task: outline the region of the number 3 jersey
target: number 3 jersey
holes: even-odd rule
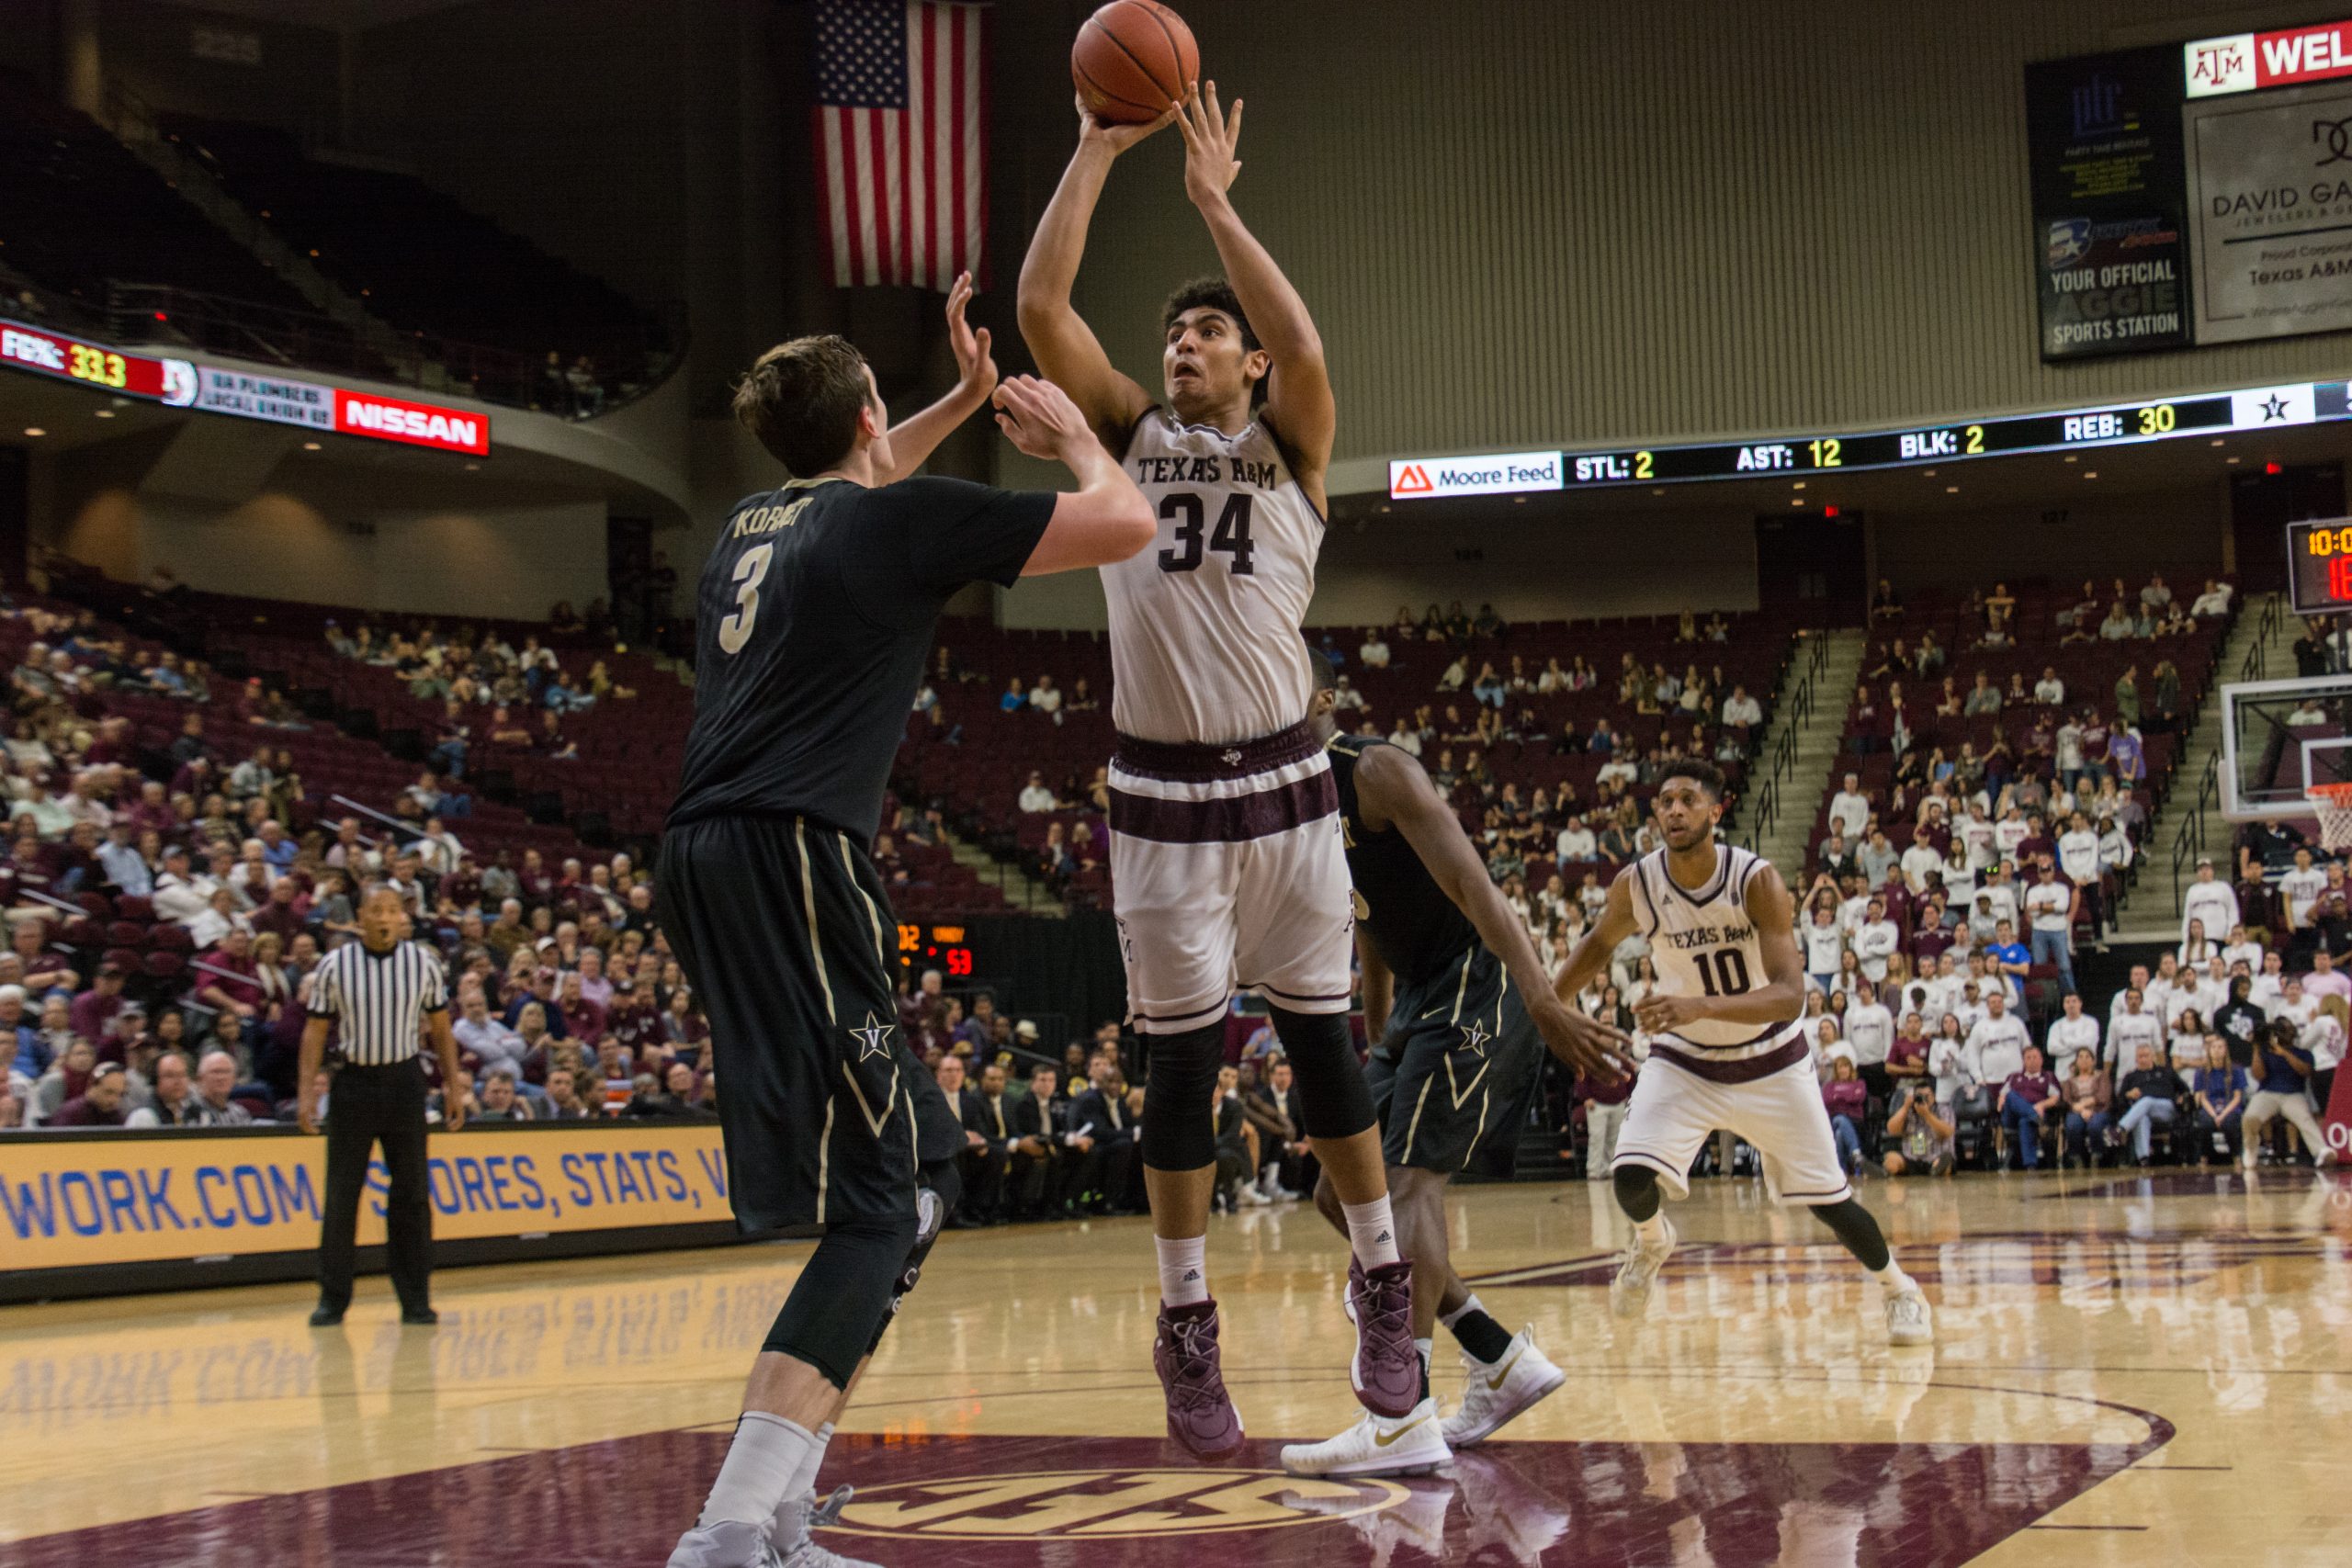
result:
[[[1014,583],[1054,513],[1052,492],[1011,492],[952,479],[922,477],[870,489],[843,479],[797,480],[737,502],[718,535],[697,587],[695,711],[669,826],[729,815],[807,816],[870,843],[877,828],[888,775],[946,600],[971,581]]]
[[[1715,874],[1697,891],[1683,888],[1670,876],[1664,848],[1642,856],[1633,866],[1634,917],[1647,939],[1662,993],[1671,996],[1716,997],[1740,994],[1767,983],[1760,939],[1744,901],[1751,880],[1764,870],[1765,862],[1747,849],[1717,844]],[[1801,1031],[1797,1020],[1764,1024],[1701,1021],[1654,1037],[1668,1047],[1664,1055],[1684,1066],[1694,1058],[1710,1065],[1728,1064],[1773,1054]]]
[[[1155,545],[1125,561],[1102,568],[1115,676],[1114,726],[1124,736],[1172,743],[1221,743],[1258,739],[1299,724],[1306,715],[1313,684],[1302,629],[1325,525],[1293,476],[1269,428],[1257,419],[1237,434],[1180,422],[1170,410],[1156,406],[1140,419],[1130,436],[1125,465],[1153,507],[1159,525]]]

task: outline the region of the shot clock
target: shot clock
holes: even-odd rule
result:
[[[2352,517],[2298,522],[2287,525],[2291,608],[2299,615],[2352,612]]]

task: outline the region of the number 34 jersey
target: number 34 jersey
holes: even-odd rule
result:
[[[1715,874],[1698,890],[1685,889],[1671,877],[1663,848],[1643,856],[1633,865],[1634,915],[1648,941],[1660,990],[1668,996],[1717,997],[1741,994],[1767,982],[1760,940],[1744,902],[1750,883],[1766,863],[1748,850],[1717,844]],[[1722,1063],[1769,1054],[1799,1032],[1797,1021],[1763,1024],[1700,1021],[1657,1037],[1702,1054],[1707,1061]]]
[[[1301,627],[1313,589],[1325,524],[1295,480],[1271,431],[1259,420],[1230,436],[1212,426],[1184,424],[1162,406],[1141,417],[1130,436],[1125,465],[1153,507],[1159,524],[1156,544],[1125,561],[1100,569],[1106,595],[1114,672],[1114,724],[1122,735],[1170,743],[1221,743],[1256,739],[1299,724],[1306,715],[1313,682]]]

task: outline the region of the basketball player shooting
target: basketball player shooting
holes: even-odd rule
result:
[[[1204,1250],[1216,1174],[1211,1119],[1177,1109],[1209,1104],[1222,1057],[1224,1018],[1237,989],[1261,994],[1296,1077],[1305,1129],[1329,1177],[1352,1242],[1349,1297],[1359,1332],[1351,1379],[1363,1406],[1379,1416],[1407,1416],[1421,1400],[1421,1369],[1413,1341],[1411,1270],[1396,1246],[1374,1107],[1349,1036],[1351,899],[1330,764],[1307,719],[1313,682],[1301,625],[1312,592],[1337,412],[1319,338],[1306,305],[1230,203],[1242,103],[1224,111],[1212,82],[1148,125],[1102,125],[1080,107],[1080,144],[1032,243],[1019,285],[1019,325],[1044,375],[1068,392],[1154,507],[1159,546],[1103,571],[1115,681],[1109,807],[1110,854],[1133,1026],[1150,1044],[1142,1145],[1163,1298],[1154,1351],[1172,1437],[1204,1461],[1239,1452],[1244,1430],[1224,1384]],[[1182,286],[1162,311],[1162,391],[1156,397],[1115,369],[1069,299],[1091,215],[1114,159],[1171,122],[1185,141],[1185,189],[1212,235],[1227,276]]]
[[[1652,809],[1663,845],[1623,869],[1611,885],[1603,915],[1573,953],[1554,983],[1559,998],[1572,998],[1600,975],[1619,945],[1638,932],[1647,939],[1659,987],[1635,1009],[1640,1028],[1653,1036],[1648,1061],[1636,1080],[1611,1168],[1616,1201],[1634,1224],[1634,1239],[1611,1285],[1612,1310],[1629,1321],[1645,1316],[1657,1274],[1676,1245],[1676,1230],[1662,1211],[1661,1194],[1688,1197],[1687,1173],[1714,1129],[1728,1129],[1760,1150],[1767,1186],[1777,1201],[1809,1206],[1879,1282],[1892,1343],[1922,1346],[1932,1339],[1931,1309],[1920,1290],[1894,1262],[1876,1220],[1856,1199],[1839,1161],[1806,1042],[1799,1028],[1805,982],[1793,934],[1792,897],[1777,868],[1748,851],[1716,842],[1724,784],[1712,763],[1685,761],[1664,768]]]

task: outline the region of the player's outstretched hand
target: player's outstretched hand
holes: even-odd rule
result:
[[[1149,121],[1128,123],[1109,122],[1098,119],[1088,108],[1081,96],[1076,101],[1080,122],[1081,144],[1092,143],[1102,145],[1114,157],[1180,118],[1181,106],[1172,106],[1157,118]]]
[[[1039,459],[1066,461],[1078,443],[1094,443],[1096,439],[1079,409],[1060,388],[1040,378],[1024,375],[1007,378],[999,384],[992,396],[997,423],[1019,451]]]
[[[1629,1075],[1627,1064],[1632,1060],[1632,1042],[1622,1032],[1576,1010],[1558,1004],[1544,1005],[1539,1001],[1531,1017],[1549,1051],[1566,1066],[1602,1084],[1614,1084]]]
[[[1193,85],[1176,121],[1187,149],[1185,174],[1187,194],[1196,206],[1220,199],[1237,177],[1241,166],[1236,155],[1244,104],[1238,97],[1228,113],[1221,109],[1215,82]]]
[[[959,369],[959,387],[969,395],[984,399],[992,393],[1001,378],[991,354],[991,335],[988,328],[972,329],[967,321],[967,308],[975,292],[971,273],[967,271],[959,274],[951,288],[945,310],[951,344]]]

